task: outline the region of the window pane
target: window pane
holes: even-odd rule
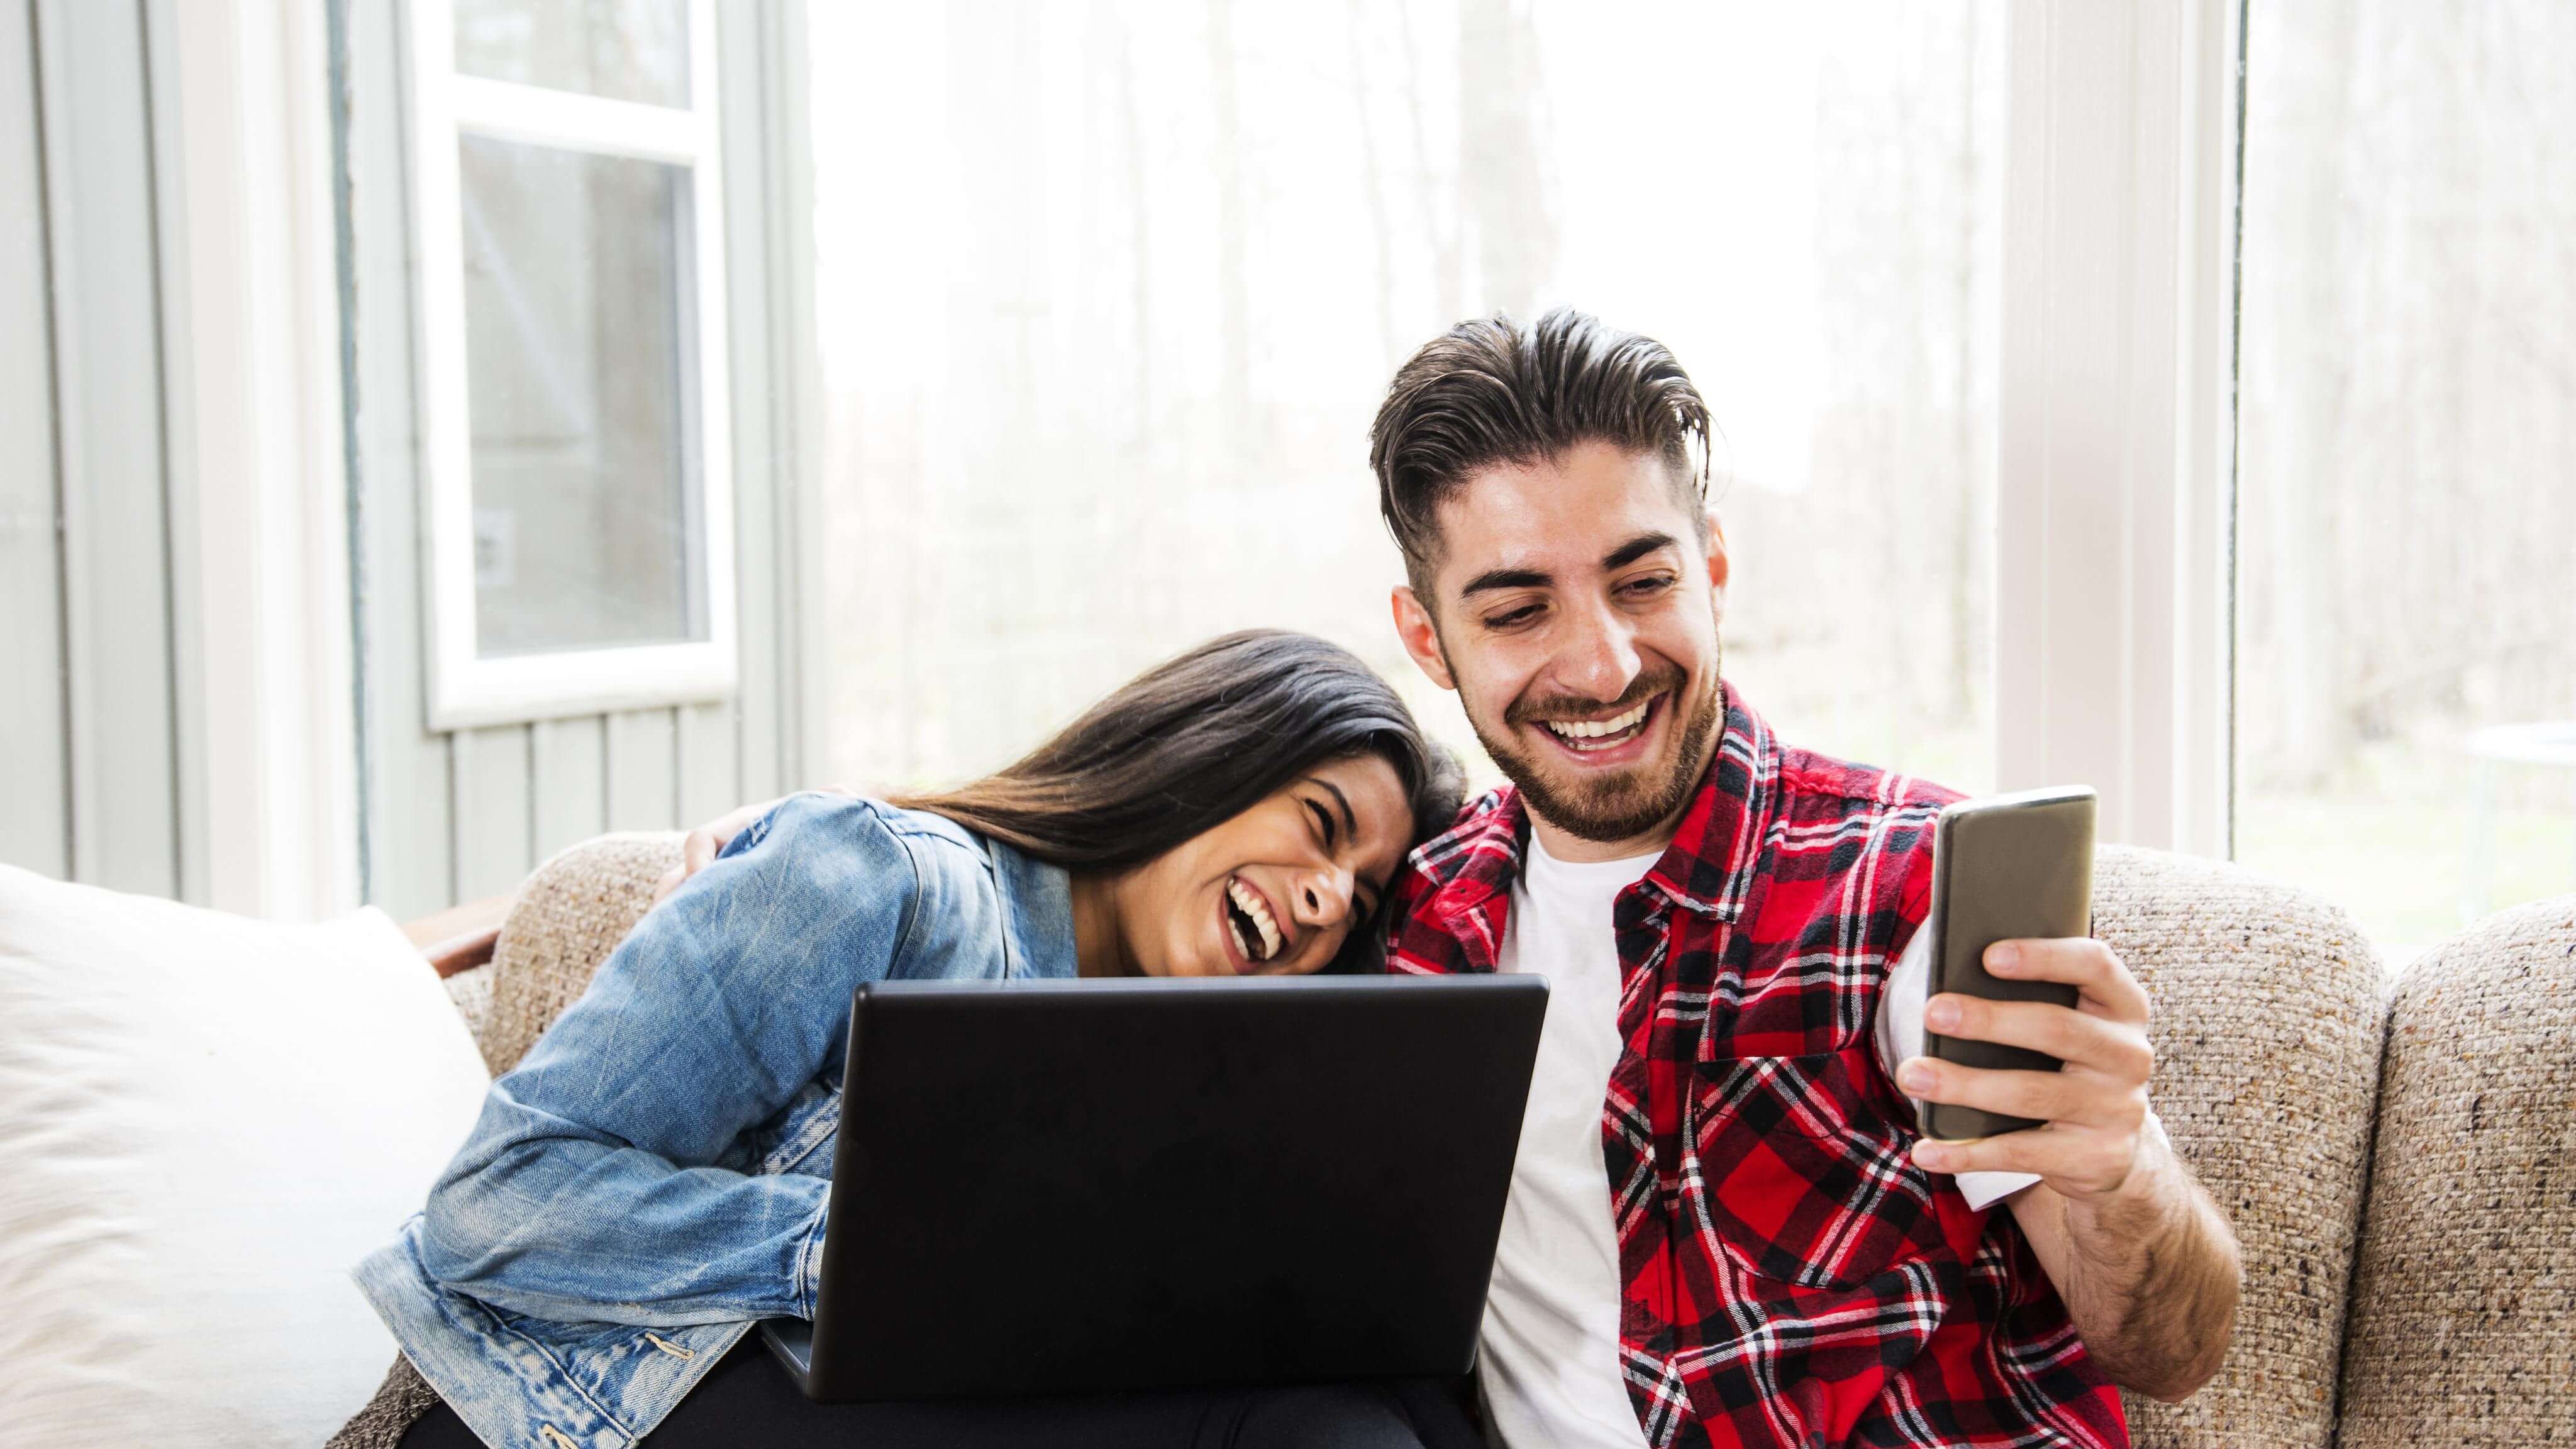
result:
[[[834,570],[831,771],[854,780],[951,779],[1002,763],[1146,663],[1226,628],[1302,627],[1355,648],[1491,779],[1455,706],[1400,651],[1388,615],[1401,564],[1378,517],[1365,434],[1395,365],[1462,317],[1574,304],[1672,345],[1723,424],[1721,509],[1736,564],[1725,632],[1727,673],[1791,740],[1975,787],[1991,782],[1987,655],[2003,75],[1999,4],[1600,7],[1571,0],[1435,0],[1341,7],[1105,3],[814,7],[810,24],[817,136],[902,136],[903,144],[818,147],[817,286],[829,416],[825,486]]]
[[[2576,330],[2576,108],[2576,8],[2546,0],[2472,4],[2393,0],[2302,0],[2254,7],[2248,39],[2241,407],[2238,855],[2342,902],[2396,961],[2490,908],[2576,888],[2576,640]]]
[[[688,0],[455,0],[455,64],[459,73],[623,100],[679,107],[690,106]]]
[[[467,136],[460,143],[478,646],[482,657],[706,638],[699,477],[691,177],[684,168]]]

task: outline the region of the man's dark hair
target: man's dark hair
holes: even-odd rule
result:
[[[1437,508],[1479,471],[1497,465],[1534,463],[1558,456],[1578,443],[1596,440],[1662,457],[1698,529],[1703,529],[1711,423],[1705,402],[1671,351],[1650,338],[1612,328],[1586,313],[1560,307],[1526,328],[1504,314],[1468,320],[1422,347],[1397,371],[1371,430],[1371,461],[1379,483],[1382,513],[1405,559],[1409,580],[1429,608],[1431,567],[1439,554]]]

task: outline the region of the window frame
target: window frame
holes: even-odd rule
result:
[[[429,726],[437,731],[725,698],[739,688],[722,144],[714,0],[687,0],[690,68],[688,109],[620,100],[456,73],[452,0],[414,0],[410,7],[410,72],[423,466],[421,494]],[[593,155],[670,164],[691,174],[694,292],[695,407],[682,418],[696,445],[694,497],[683,503],[704,552],[695,571],[704,588],[705,639],[480,658],[476,651],[472,451],[466,348],[459,143],[467,135]]]
[[[2223,858],[2232,854],[2234,348],[2241,24],[2239,0],[2187,0],[2169,7],[2086,7],[2017,0],[2010,6],[1994,628],[1996,781],[2004,791],[2081,780],[2101,791],[2101,839]]]

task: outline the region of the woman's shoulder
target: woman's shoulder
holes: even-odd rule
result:
[[[992,869],[992,846],[984,838],[945,817],[896,805],[875,797],[821,792],[805,792],[790,796],[746,833],[743,848],[757,847],[772,840],[815,865],[834,859],[891,861],[898,855],[922,876],[942,876],[957,872],[988,876]]]
[[[785,800],[768,819],[772,849],[794,858],[788,890],[810,889],[841,898],[863,893],[902,911],[902,941],[891,974],[928,977],[1074,974],[1066,874],[938,814],[905,808],[877,798],[809,793]],[[916,927],[922,920],[939,923],[927,933]]]

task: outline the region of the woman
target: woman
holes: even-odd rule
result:
[[[1088,1445],[1414,1444],[1454,1442],[1464,1423],[1433,1392],[1366,1390],[1152,1395],[1060,1405],[815,1405],[802,1398],[749,1332],[760,1318],[812,1315],[851,994],[874,979],[1296,974],[1372,960],[1393,875],[1411,844],[1448,824],[1460,800],[1458,772],[1383,681],[1345,651],[1307,636],[1266,631],[1227,635],[1147,672],[1013,766],[954,791],[877,801],[808,795],[783,802],[643,920],[519,1067],[494,1083],[475,1131],[398,1238],[359,1267],[360,1284],[444,1402],[404,1436],[408,1449],[484,1443],[549,1446],[775,1443]]]

